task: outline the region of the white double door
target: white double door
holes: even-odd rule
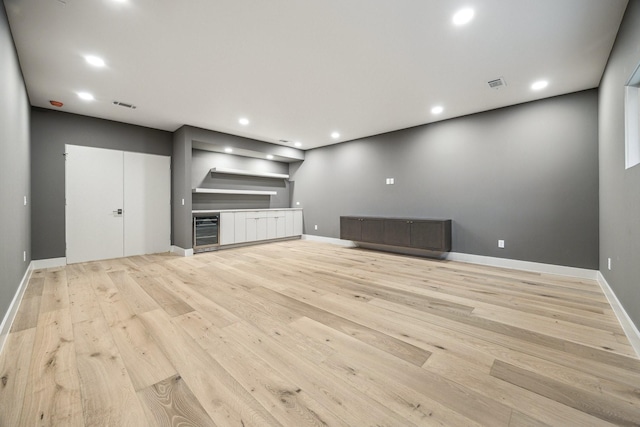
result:
[[[65,179],[66,183],[66,248],[67,264],[136,255],[165,252],[170,250],[170,157],[71,145],[66,145]]]

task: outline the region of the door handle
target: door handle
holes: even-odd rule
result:
[[[122,215],[123,213],[123,209],[116,209],[118,210],[114,210],[113,213],[118,215]]]

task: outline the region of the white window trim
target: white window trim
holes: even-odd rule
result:
[[[625,168],[627,169],[640,164],[640,63],[625,85]]]

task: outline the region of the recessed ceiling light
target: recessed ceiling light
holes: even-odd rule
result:
[[[227,153],[232,153],[233,151],[233,149],[229,147],[228,147],[223,150]]]
[[[80,92],[76,95],[78,95],[78,97],[84,100],[89,101],[94,100],[94,96],[90,93],[86,92]]]
[[[444,109],[443,108],[442,106],[435,106],[431,109],[431,113],[434,114],[438,114],[442,113]]]
[[[242,125],[245,126],[249,124],[249,120],[246,118],[241,118],[237,121]]]
[[[302,143],[300,142],[296,142],[293,144],[297,147],[301,147]]]
[[[97,67],[101,67],[105,66],[105,63],[103,59],[99,57],[91,55],[86,55],[85,58],[86,62],[93,66]]]
[[[333,132],[331,135],[332,138],[335,139],[339,138],[340,136],[341,135],[337,132]]]
[[[548,85],[548,81],[544,80],[534,82],[531,86],[531,89],[534,90],[540,90],[546,88]]]
[[[473,19],[474,15],[474,10],[469,8],[465,8],[460,10],[454,14],[452,20],[455,25],[459,26],[464,25],[468,23]]]
[[[273,155],[269,154],[265,157],[268,159],[271,160],[275,157]]]

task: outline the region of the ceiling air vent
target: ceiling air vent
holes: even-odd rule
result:
[[[500,77],[500,78],[493,80],[489,81],[488,84],[490,88],[495,89],[499,89],[502,87],[506,86],[506,82],[503,77]]]
[[[136,106],[135,106],[131,104],[126,103],[118,101],[113,101],[113,104],[119,106],[120,106],[131,109],[136,109]]]

